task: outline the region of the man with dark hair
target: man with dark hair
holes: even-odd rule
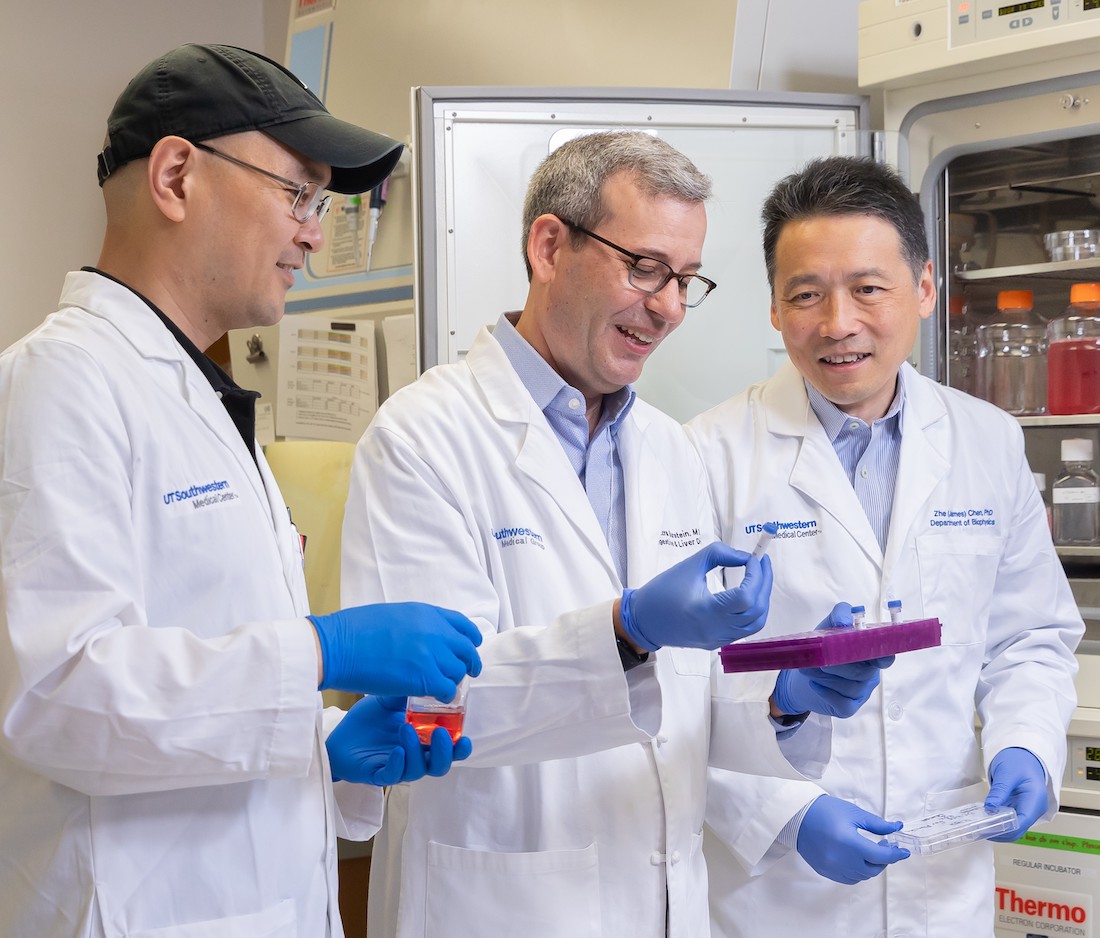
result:
[[[704,460],[723,538],[746,547],[745,526],[766,521],[796,522],[800,537],[775,538],[770,549],[779,570],[768,625],[796,620],[836,593],[866,605],[868,621],[887,621],[887,602],[902,601],[905,619],[940,618],[943,646],[900,655],[862,709],[834,726],[831,760],[819,784],[794,779],[747,794],[753,782],[712,769],[709,779],[707,857],[711,872],[712,931],[719,938],[758,938],[762,929],[781,938],[993,934],[992,847],[982,843],[893,865],[880,876],[852,886],[838,886],[862,845],[847,800],[873,813],[909,821],[976,802],[1016,809],[1020,828],[994,839],[1014,839],[1055,812],[1065,758],[1066,730],[1074,705],[1074,649],[1084,629],[1047,529],[1045,510],[1026,461],[1021,430],[1013,418],[992,406],[920,376],[907,363],[921,320],[933,312],[936,294],[919,202],[893,171],[870,160],[838,157],[815,161],[777,184],[763,208],[765,257],[772,294],[771,321],[782,334],[790,360],[777,374],[690,422],[689,432]],[[773,717],[796,710],[777,686],[772,702]],[[981,746],[975,735],[975,706],[981,725]]]
[[[381,786],[444,773],[471,748],[439,729],[424,749],[403,717],[406,693],[453,697],[458,680],[479,670],[479,631],[464,615],[419,603],[352,609],[308,618],[301,542],[255,437],[254,394],[241,389],[202,352],[229,329],[275,323],[305,254],[320,249],[327,189],[354,194],[379,184],[399,159],[400,143],[333,117],[299,80],[273,60],[229,45],[186,45],[158,58],[133,79],[113,108],[99,165],[108,222],[99,264],[67,275],[58,312],[0,356],[0,930],[11,938],[138,936],[312,938],[342,935],[336,898],[336,839],[371,837],[381,816]],[[345,713],[322,709],[319,688],[370,693]]]

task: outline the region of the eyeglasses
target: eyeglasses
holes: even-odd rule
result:
[[[325,217],[331,205],[331,195],[325,195],[323,187],[313,182],[300,184],[229,155],[205,144],[195,142],[195,147],[236,165],[250,170],[281,183],[288,192],[293,192],[295,196],[291,209],[293,217],[301,224],[306,223],[316,213],[318,223]]]
[[[681,274],[676,272],[667,264],[659,260],[631,252],[599,235],[562,217],[562,222],[571,229],[581,233],[611,248],[628,258],[631,262],[627,269],[627,278],[630,285],[641,292],[652,295],[659,293],[673,279],[677,280],[681,304],[688,308],[697,307],[717,287],[716,283],[697,274]]]

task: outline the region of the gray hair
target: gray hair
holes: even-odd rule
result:
[[[541,215],[551,214],[585,228],[594,229],[606,215],[601,199],[604,183],[618,172],[629,172],[640,189],[650,197],[666,196],[686,202],[704,202],[711,196],[711,181],[684,154],[654,135],[639,131],[606,131],[581,135],[567,142],[547,156],[536,170],[529,184],[524,204],[521,249],[530,279],[532,271],[527,255],[527,242],[533,222]],[[570,236],[575,247],[585,237],[574,230]]]
[[[782,179],[767,198],[762,209],[763,245],[769,286],[774,290],[777,242],[784,226],[791,221],[830,216],[867,215],[879,218],[888,223],[897,231],[903,255],[917,283],[929,256],[923,213],[917,197],[893,169],[870,158],[834,156],[813,160],[800,171]]]

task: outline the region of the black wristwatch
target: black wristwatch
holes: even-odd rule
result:
[[[622,638],[616,635],[616,643],[619,655],[624,672],[629,671],[638,666],[646,662],[649,658],[649,652],[645,652],[640,654],[626,641]]]

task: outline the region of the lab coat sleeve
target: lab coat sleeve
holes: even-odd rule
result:
[[[315,748],[319,702],[312,634],[306,619],[227,624],[223,634],[203,638],[182,627],[160,627],[149,621],[143,599],[151,582],[169,571],[149,571],[135,531],[134,486],[139,483],[141,455],[131,451],[129,433],[106,377],[87,352],[64,342],[39,342],[8,353],[0,364],[0,576],[2,580],[0,648],[0,744],[13,759],[57,782],[88,794],[113,795],[307,774]]]
[[[999,561],[988,620],[985,659],[976,691],[976,705],[982,725],[982,746],[986,766],[1003,748],[1020,747],[1029,750],[1043,763],[1048,779],[1049,808],[1043,820],[1050,820],[1058,809],[1058,795],[1066,758],[1066,734],[1076,701],[1074,678],[1078,667],[1074,652],[1085,629],[1050,537],[1044,507],[1026,460],[1020,428],[1013,423],[1010,428],[1013,445],[1007,459],[1015,469],[1014,515],[1008,521],[1004,548]]]
[[[337,780],[333,785],[334,798],[336,806],[335,828],[337,836],[348,840],[363,841],[371,839],[381,827],[384,804],[384,789],[379,786]],[[325,740],[346,712],[337,707],[326,707],[323,712],[323,735]]]
[[[516,623],[517,628],[500,628],[502,606],[508,590],[523,589],[523,583],[494,582],[489,573],[477,523],[464,493],[450,491],[437,472],[393,432],[374,423],[356,448],[343,531],[342,602],[344,606],[383,601],[424,601],[456,609],[477,623],[483,634],[481,675],[470,684],[464,730],[475,750],[466,765],[484,767],[573,757],[649,739],[659,725],[660,691],[652,665],[636,668],[629,685],[615,647],[610,600],[564,614],[549,622]]]

